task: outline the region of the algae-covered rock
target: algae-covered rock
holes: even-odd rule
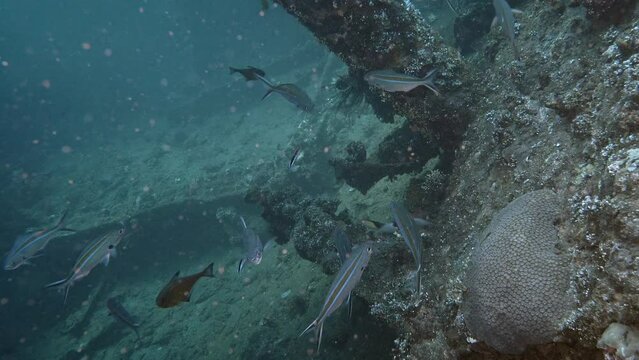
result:
[[[541,344],[551,342],[561,329],[563,319],[570,311],[574,302],[569,291],[569,262],[565,255],[558,252],[557,247],[559,240],[554,223],[558,217],[560,205],[554,192],[547,190],[539,190],[520,196],[499,212],[484,231],[472,254],[466,281],[468,289],[465,305],[465,321],[472,334],[502,353],[515,354],[522,353],[528,345]]]

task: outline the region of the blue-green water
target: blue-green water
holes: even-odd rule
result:
[[[636,0],[567,1],[441,0],[302,1],[288,0],[32,1],[0,1],[0,300],[0,360],[27,359],[521,359],[639,359],[639,246],[639,175],[639,71],[639,11]]]

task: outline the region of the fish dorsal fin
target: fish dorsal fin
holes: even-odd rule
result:
[[[177,271],[173,276],[171,279],[172,280],[174,280],[178,278],[180,274],[180,271]]]

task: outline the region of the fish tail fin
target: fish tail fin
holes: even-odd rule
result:
[[[317,354],[319,354],[320,350],[322,337],[323,331],[323,327],[324,323],[323,322],[319,324],[319,328],[317,338],[317,344],[318,342],[317,349]]]
[[[214,263],[212,262],[201,272],[202,276],[209,277],[215,277],[214,272]]]
[[[69,291],[72,284],[71,283],[70,278],[65,278],[45,285],[45,288],[57,287],[65,292],[64,299],[64,303],[66,306],[66,303]]]
[[[48,284],[43,287],[47,288],[56,287],[60,286],[64,284],[68,281],[68,278],[64,278],[64,279],[59,280]]]
[[[417,268],[416,275],[416,295],[419,297],[421,293],[420,294],[421,288],[421,266]]]
[[[273,84],[268,80],[264,77],[258,74],[256,74],[254,75],[270,88],[274,87],[273,86]],[[266,96],[265,94],[265,97],[269,94],[268,91]]]
[[[243,268],[245,263],[245,259],[244,258],[240,260],[238,264],[238,268],[237,272],[240,273],[241,273],[241,272]]]
[[[434,82],[436,79],[437,73],[437,69],[432,69],[434,70],[429,71],[422,79],[425,86],[435,93],[438,96],[440,96],[440,93],[438,89],[435,85]]]
[[[272,91],[274,90],[270,89],[268,90],[267,90],[266,94],[263,96],[261,100],[263,101],[264,100],[268,97],[274,92]]]
[[[317,326],[318,326],[318,320],[316,319],[310,324],[305,329],[298,337],[300,337],[304,335],[309,331]]]

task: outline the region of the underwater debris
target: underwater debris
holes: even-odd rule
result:
[[[465,321],[473,336],[483,341],[501,353],[510,354],[521,354],[527,346],[551,342],[562,328],[564,319],[576,303],[570,294],[569,277],[569,263],[565,255],[557,252],[559,239],[554,223],[558,217],[560,206],[556,194],[549,190],[538,190],[523,195],[514,200],[494,216],[490,224],[481,235],[472,253],[466,280],[468,289],[463,306]]]

